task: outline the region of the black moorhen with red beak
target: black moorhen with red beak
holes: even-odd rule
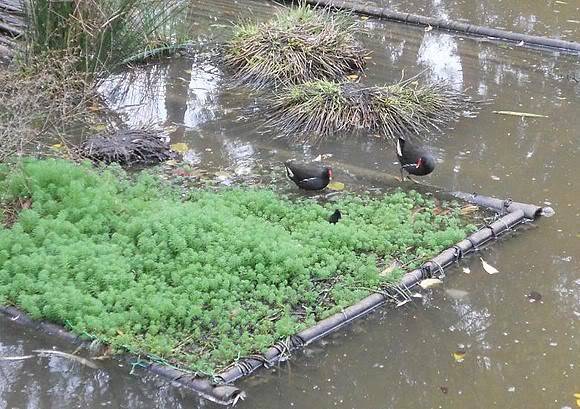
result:
[[[307,190],[322,190],[328,185],[332,177],[332,170],[330,167],[319,164],[312,163],[310,164],[300,164],[289,161],[285,163],[286,171],[287,175],[299,188]]]
[[[407,171],[410,175],[423,176],[429,174],[435,169],[435,160],[432,154],[420,146],[414,145],[399,136],[396,144],[397,156],[401,166],[401,177],[403,180],[403,170]]]

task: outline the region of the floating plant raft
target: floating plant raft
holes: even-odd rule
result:
[[[293,8],[287,8],[280,12],[270,22],[239,24],[235,26],[233,36],[224,46],[224,63],[234,74],[235,79],[242,83],[259,87],[295,84],[317,79],[335,80],[343,78],[350,73],[362,70],[366,64],[366,58],[369,54],[356,40],[355,35],[359,31],[356,21],[347,14],[326,9],[314,9],[304,5]]]
[[[117,169],[99,171],[60,160],[29,160],[16,169],[0,168],[0,204],[11,225],[0,228],[0,306],[1,311],[17,321],[72,339],[97,340],[116,351],[146,358],[147,368],[221,403],[231,403],[244,395],[230,383],[260,367],[276,363],[291,350],[306,345],[391,300],[397,300],[424,278],[440,275],[448,265],[525,220],[539,216],[541,208],[486,198],[484,204],[505,215],[478,231],[464,215],[466,208],[458,203],[440,201],[415,192],[396,192],[377,198],[346,197],[324,206],[310,200],[292,201],[270,191],[238,188],[215,191],[196,191],[184,199],[181,191],[167,186],[153,176],[141,175],[132,181]],[[328,223],[328,216],[339,206],[343,217],[337,224]],[[461,198],[478,203],[478,195]],[[9,208],[15,203],[28,203],[15,210]]]
[[[476,108],[465,94],[454,90],[444,83],[421,84],[413,78],[393,85],[371,86],[350,82],[335,82],[320,80],[294,85],[277,91],[268,103],[268,123],[281,130],[283,134],[309,138],[321,138],[339,133],[345,135],[356,133],[362,130],[377,133],[382,136],[393,139],[400,135],[413,134],[417,135],[439,129],[450,122],[458,120],[463,111]]]

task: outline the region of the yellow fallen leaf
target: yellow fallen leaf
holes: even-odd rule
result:
[[[359,75],[355,74],[350,74],[352,75],[348,75],[347,78],[352,81],[355,81],[359,79]]]
[[[184,143],[180,142],[180,143],[171,144],[170,147],[172,151],[179,153],[184,153],[188,151],[189,149],[188,145]]]
[[[389,276],[392,272],[401,267],[401,265],[398,260],[394,259],[389,266],[379,273],[379,276],[384,277],[385,277]]]
[[[525,112],[507,111],[492,111],[493,113],[502,115],[517,116],[523,117],[540,118],[549,118],[548,116],[540,114],[529,113]]]
[[[580,393],[574,393],[574,397],[577,399],[580,399]]]
[[[332,182],[328,184],[328,188],[332,190],[339,191],[340,191],[344,190],[345,186],[344,183],[340,182]]]
[[[105,131],[107,129],[107,125],[105,124],[97,124],[93,126],[92,125],[92,129],[98,132]]]
[[[420,285],[423,289],[427,289],[441,285],[443,282],[442,280],[435,278],[428,278],[430,279],[425,279],[420,282],[419,283],[419,287]]]
[[[57,151],[62,149],[63,147],[63,145],[59,143],[58,144],[54,144],[50,146],[51,149],[56,150],[57,150]]]
[[[370,18],[367,16],[362,16],[361,15],[360,20],[367,20]]]
[[[468,215],[475,212],[479,210],[479,207],[474,205],[467,205],[463,207],[460,210],[461,215]]]
[[[483,268],[487,273],[492,274],[496,274],[500,272],[496,269],[496,268],[489,264],[484,260],[480,256],[480,259],[482,263]]]
[[[453,351],[452,355],[454,359],[457,363],[460,363],[464,361],[466,352],[462,350],[459,350],[454,352]]]

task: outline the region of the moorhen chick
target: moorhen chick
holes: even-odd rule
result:
[[[401,166],[401,178],[404,179],[403,174],[403,169],[412,175],[421,176],[427,175],[433,171],[435,167],[435,160],[432,154],[421,147],[410,143],[401,137],[399,137],[396,146],[397,156]]]
[[[307,190],[322,190],[328,185],[332,177],[332,170],[330,167],[319,164],[300,164],[289,161],[285,163],[286,171],[287,175],[299,188]]]
[[[328,220],[330,224],[335,224],[340,220],[342,216],[340,210],[338,209],[336,209],[334,213],[330,216]]]

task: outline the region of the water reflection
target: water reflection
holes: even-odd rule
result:
[[[101,85],[100,92],[105,96],[110,107],[124,116],[127,126],[136,127],[152,123],[161,124],[166,126],[177,125],[181,129],[198,127],[205,122],[214,119],[217,105],[218,82],[220,78],[211,65],[194,65],[189,59],[171,59],[168,64],[159,64],[137,68],[129,74],[119,74],[111,77]]]
[[[458,54],[457,37],[447,34],[434,34],[426,33],[420,46],[417,58],[417,64],[429,67],[428,75],[435,81],[446,81],[456,89],[463,90],[463,72],[461,60]]]

